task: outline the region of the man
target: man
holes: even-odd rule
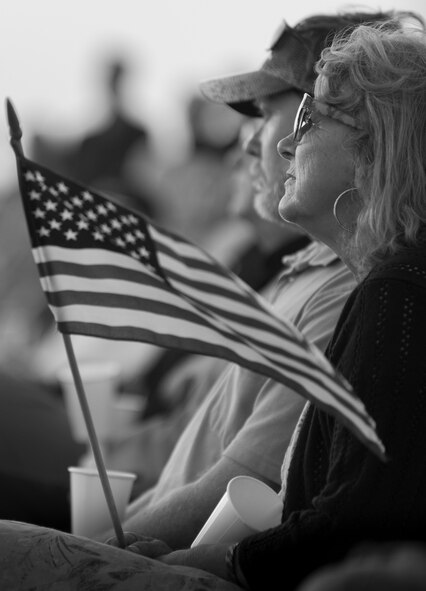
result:
[[[304,400],[288,388],[236,366],[230,366],[220,377],[182,434],[156,486],[131,504],[124,529],[163,540],[172,548],[189,547],[233,476],[244,474],[261,479],[276,489],[280,487],[280,468],[285,451],[298,418],[304,405]],[[202,85],[202,92],[211,99],[225,102],[243,113],[262,117],[262,123],[247,143],[246,149],[254,158],[253,168],[256,209],[267,219],[278,221],[278,204],[283,192],[284,166],[276,151],[278,140],[292,131],[292,124],[303,92],[311,91],[314,78],[314,64],[329,35],[340,28],[367,20],[376,19],[382,15],[351,15],[308,18],[293,29],[287,26],[280,30],[270,50],[269,56],[259,70],[238,76],[207,82]],[[324,351],[346,298],[355,285],[350,273],[331,251],[323,245],[313,243],[286,260],[272,296],[275,311],[294,323],[318,347]],[[294,228],[284,227],[290,243],[301,236]]]

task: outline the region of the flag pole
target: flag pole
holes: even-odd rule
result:
[[[70,336],[67,334],[62,334],[66,351],[74,382],[88,434],[92,450],[106,500],[119,546],[123,549],[125,546],[124,535],[105,466],[97,436],[78,367]],[[10,134],[10,143],[16,156],[19,168],[19,158],[24,156],[21,140],[22,136],[22,132],[16,112],[10,100],[6,98],[6,108]]]
[[[118,543],[121,548],[125,547],[124,535],[110,485],[105,466],[101,450],[96,433],[90,410],[78,367],[70,336],[67,334],[62,334],[67,355],[84,419],[88,433],[91,446],[97,468],[113,524]]]

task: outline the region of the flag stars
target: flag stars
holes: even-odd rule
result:
[[[138,224],[138,218],[132,214],[131,213],[128,217],[129,220],[131,224],[136,225]]]
[[[141,257],[146,258],[144,259],[149,259],[150,254],[148,250],[144,247],[142,247],[138,249],[138,251]]]
[[[129,232],[125,234],[125,238],[126,242],[133,244],[136,242],[136,237],[135,239],[134,235]]]
[[[39,183],[44,184],[45,178],[39,171],[36,171],[35,174],[36,179]]]
[[[108,235],[111,234],[111,230],[109,226],[106,224],[102,224],[100,227],[103,233]]]
[[[40,199],[41,193],[34,190],[33,190],[29,192],[29,195],[31,200],[35,200],[39,201]]]
[[[73,218],[73,213],[70,211],[66,209],[60,213],[60,215],[63,221],[70,220],[74,219]]]
[[[119,230],[122,228],[122,225],[118,219],[112,219],[111,224],[112,228]]]
[[[60,229],[62,225],[58,220],[53,219],[49,221],[50,228],[53,230],[60,230]]]
[[[141,230],[137,229],[135,232],[135,235],[142,240],[146,239],[145,238],[145,235]]]
[[[104,237],[102,233],[100,231],[96,231],[92,233],[94,239],[98,241],[104,241]]]
[[[138,253],[134,250],[132,251],[130,251],[130,255],[134,258],[138,260],[140,259],[140,257]]]
[[[81,230],[87,230],[89,227],[87,220],[81,219],[76,222],[76,224],[78,229]]]
[[[74,231],[70,229],[64,233],[65,239],[69,241],[72,240],[76,240],[77,236],[77,232]]]
[[[120,218],[123,224],[126,225],[130,225],[130,222],[127,216],[123,215],[121,215]]]
[[[50,187],[49,189],[49,193],[55,197],[57,197],[59,195],[59,191],[54,188],[55,187]]]
[[[115,239],[115,244],[120,247],[123,248],[127,245],[125,244],[124,240],[120,237],[119,237]]]
[[[84,191],[82,194],[83,200],[89,202],[93,202],[94,200],[94,198],[92,194],[88,191]]]
[[[86,215],[90,220],[95,221],[96,221],[98,217],[96,213],[92,210],[88,210],[86,213]]]
[[[38,208],[34,210],[34,216],[38,219],[44,219],[46,214],[45,213],[42,209]]]
[[[58,204],[50,199],[45,202],[45,207],[47,211],[56,211]]]
[[[106,205],[107,209],[111,211],[115,212],[117,211],[117,207],[113,204],[110,202],[109,201]]]
[[[68,186],[63,182],[59,182],[58,184],[57,182],[57,187],[59,192],[62,193],[67,194],[69,190]]]
[[[32,171],[29,170],[25,172],[25,180],[28,181],[35,181],[36,179],[36,178]]]
[[[39,235],[42,237],[48,237],[50,234],[50,230],[47,228],[43,226],[38,230]]]
[[[99,215],[104,215],[105,217],[108,213],[108,211],[106,207],[102,204],[101,204],[96,207],[98,208],[96,208]]]
[[[77,207],[81,207],[83,205],[83,201],[80,197],[76,196],[74,196],[71,201]]]

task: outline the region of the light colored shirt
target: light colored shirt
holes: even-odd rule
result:
[[[180,437],[156,486],[147,493],[147,499],[155,503],[172,490],[197,479],[223,456],[227,457],[257,473],[261,477],[280,485],[280,470],[285,452],[306,400],[284,385],[235,365],[230,365],[221,375]],[[296,325],[303,334],[323,352],[328,343],[343,305],[355,285],[352,274],[329,248],[314,241],[306,249],[283,259],[284,269],[270,288],[268,296],[277,314]]]

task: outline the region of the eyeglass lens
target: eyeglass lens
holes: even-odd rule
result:
[[[309,129],[311,121],[310,122],[311,112],[312,112],[310,106],[312,98],[309,96],[311,95],[305,94],[302,100],[295,118],[294,129],[294,140],[299,141],[306,131]]]

